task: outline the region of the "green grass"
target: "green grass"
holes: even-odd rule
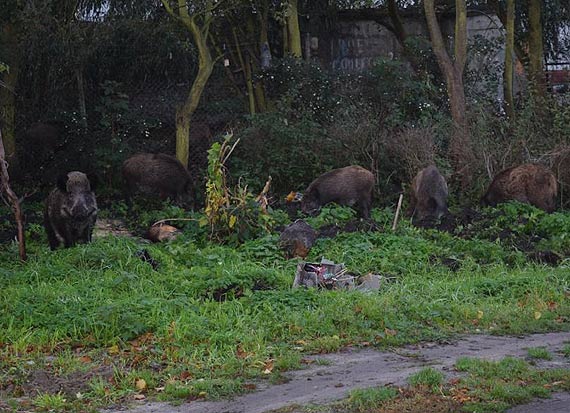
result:
[[[62,394],[47,394],[39,394],[35,397],[34,401],[34,405],[38,408],[39,411],[47,411],[45,412],[54,411],[63,411],[67,409],[67,401]]]
[[[538,347],[534,348],[530,348],[527,350],[528,354],[528,358],[529,357],[533,359],[548,360],[552,360],[552,355],[546,348],[542,347]]]
[[[566,391],[570,389],[570,370],[559,369],[549,370],[537,370],[524,360],[508,357],[496,362],[471,358],[461,358],[456,361],[455,369],[463,373],[460,377],[445,383],[443,374],[431,368],[425,368],[409,377],[410,388],[379,387],[352,391],[347,399],[327,405],[316,407],[313,411],[306,407],[293,410],[302,412],[316,411],[330,413],[346,412],[353,413],[374,413],[380,411],[402,411],[416,413],[426,412],[429,405],[429,411],[446,412],[452,411],[471,412],[503,412],[515,405],[526,403],[535,398],[548,398],[553,391]]]
[[[378,388],[360,389],[354,390],[350,392],[346,405],[350,411],[359,412],[363,412],[374,409],[381,406],[383,402],[394,398],[398,395],[397,389],[390,387],[376,387]]]
[[[553,390],[570,390],[570,370],[557,369],[549,370],[538,370],[533,368],[524,360],[508,357],[498,362],[467,358],[459,359],[456,364],[456,369],[468,374],[455,387],[459,389],[468,389],[468,394],[471,399],[464,406],[464,411],[473,412],[487,411],[492,412],[502,412],[514,405],[526,403],[535,398],[547,398]]]
[[[413,374],[408,378],[408,383],[412,386],[423,386],[429,388],[435,393],[441,386],[444,380],[444,376],[442,372],[439,371],[432,368],[425,368]]]
[[[107,237],[70,249],[49,252],[43,233],[36,227],[30,235],[28,263],[18,263],[15,244],[0,247],[0,387],[14,389],[7,397],[21,396],[26,378],[34,370],[43,370],[56,377],[65,377],[76,372],[90,372],[101,366],[113,366],[113,380],[90,379],[85,383],[84,403],[95,406],[133,397],[137,392],[134,379],[143,376],[149,385],[145,396],[169,400],[189,398],[217,398],[251,390],[248,380],[260,378],[279,380],[281,372],[301,367],[302,354],[334,352],[346,345],[365,343],[382,348],[427,340],[437,340],[457,333],[476,332],[515,334],[569,329],[570,304],[564,292],[570,290],[570,272],[565,264],[551,268],[531,262],[520,250],[488,238],[460,238],[448,233],[412,228],[405,219],[395,233],[390,230],[392,211],[376,209],[372,214],[383,229],[367,233],[343,233],[333,239],[319,239],[307,259],[319,261],[321,256],[343,263],[355,274],[377,273],[390,277],[379,292],[291,290],[297,260],[286,261],[277,247],[277,235],[270,235],[235,246],[212,244],[189,228],[182,237],[168,244],[153,245],[126,238]],[[156,271],[136,255],[143,248],[160,264]],[[455,270],[444,265],[447,258],[461,264]],[[348,219],[340,212],[334,219]]]

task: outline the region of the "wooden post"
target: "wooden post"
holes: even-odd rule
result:
[[[395,215],[392,227],[392,231],[395,231],[397,226],[398,221],[401,208],[403,200],[403,194],[400,194],[399,198]]]
[[[17,196],[10,187],[9,183],[8,164],[5,158],[5,152],[1,130],[0,131],[0,179],[1,189],[5,191],[14,212],[17,225],[17,232],[19,248],[19,254],[21,261],[26,261],[27,257],[26,255],[25,242],[23,218],[23,214],[21,209],[20,202]]]

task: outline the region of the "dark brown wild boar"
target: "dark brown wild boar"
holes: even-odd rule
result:
[[[313,181],[307,188],[303,195],[301,202],[301,208],[303,212],[308,214],[316,212],[323,206],[329,203],[334,202],[340,205],[353,206],[357,205],[357,210],[360,216],[366,219],[370,217],[370,211],[372,200],[373,189],[375,180],[373,174],[369,171],[362,167],[353,165],[324,173]]]
[[[412,223],[415,225],[429,225],[444,215],[448,213],[447,203],[448,193],[448,187],[445,179],[441,174],[436,166],[430,165],[419,172],[414,178],[411,185],[411,194],[410,207],[408,212],[412,217]]]
[[[62,242],[66,248],[74,246],[78,242],[87,243],[91,241],[93,228],[97,217],[97,204],[92,184],[85,173],[74,171],[63,175],[58,179],[57,186],[48,196],[45,203],[44,216],[44,223],[50,247],[54,251]]]
[[[145,194],[158,196],[162,199],[170,198],[178,202],[188,201],[191,196],[192,186],[192,180],[188,171],[176,157],[165,154],[140,153],[133,156],[124,161],[122,167],[122,174],[125,186],[125,194],[128,202],[130,202],[130,198],[137,190]]]
[[[38,122],[31,125],[25,132],[22,141],[23,147],[21,153],[21,159],[24,167],[28,169],[33,168],[37,170],[45,167],[53,159],[54,154],[63,143],[62,133],[64,128],[61,124],[53,122]]]
[[[558,188],[558,184],[554,175],[549,169],[542,165],[538,164],[529,163],[506,169],[496,175],[482,199],[483,205],[494,206],[500,203],[512,200],[530,204],[547,212],[554,212]]]

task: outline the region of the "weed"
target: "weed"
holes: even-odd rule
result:
[[[565,344],[562,350],[562,355],[563,353],[564,357],[570,357],[570,344]]]
[[[398,393],[396,389],[392,387],[377,387],[379,388],[357,389],[350,392],[346,405],[353,411],[360,412],[367,412],[380,407],[383,402],[395,398]]]
[[[544,347],[536,347],[534,348],[529,348],[527,351],[528,357],[535,359],[548,360],[552,360],[552,354]]]
[[[33,401],[34,405],[40,409],[40,411],[63,411],[67,405],[67,401],[64,396],[60,393],[56,394],[50,394],[44,393],[42,394],[38,394]]]
[[[413,374],[408,378],[408,383],[413,386],[423,386],[431,388],[432,392],[436,392],[440,388],[442,384],[444,379],[444,375],[439,371],[432,368],[425,368]]]
[[[468,373],[467,377],[460,380],[455,389],[468,389],[468,401],[464,407],[466,411],[505,411],[509,406],[527,402],[536,397],[548,397],[551,391],[567,386],[566,381],[570,376],[570,370],[535,370],[524,360],[508,357],[496,362],[467,358],[459,359],[456,363],[455,369]]]

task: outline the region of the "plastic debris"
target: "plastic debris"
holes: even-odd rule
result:
[[[303,287],[310,288],[339,289],[344,289],[349,290],[354,289],[362,291],[375,291],[380,289],[383,282],[388,281],[388,278],[381,275],[370,273],[360,277],[350,274],[343,263],[337,264],[323,257],[320,263],[314,263],[302,262],[298,264],[293,284],[293,288]]]

